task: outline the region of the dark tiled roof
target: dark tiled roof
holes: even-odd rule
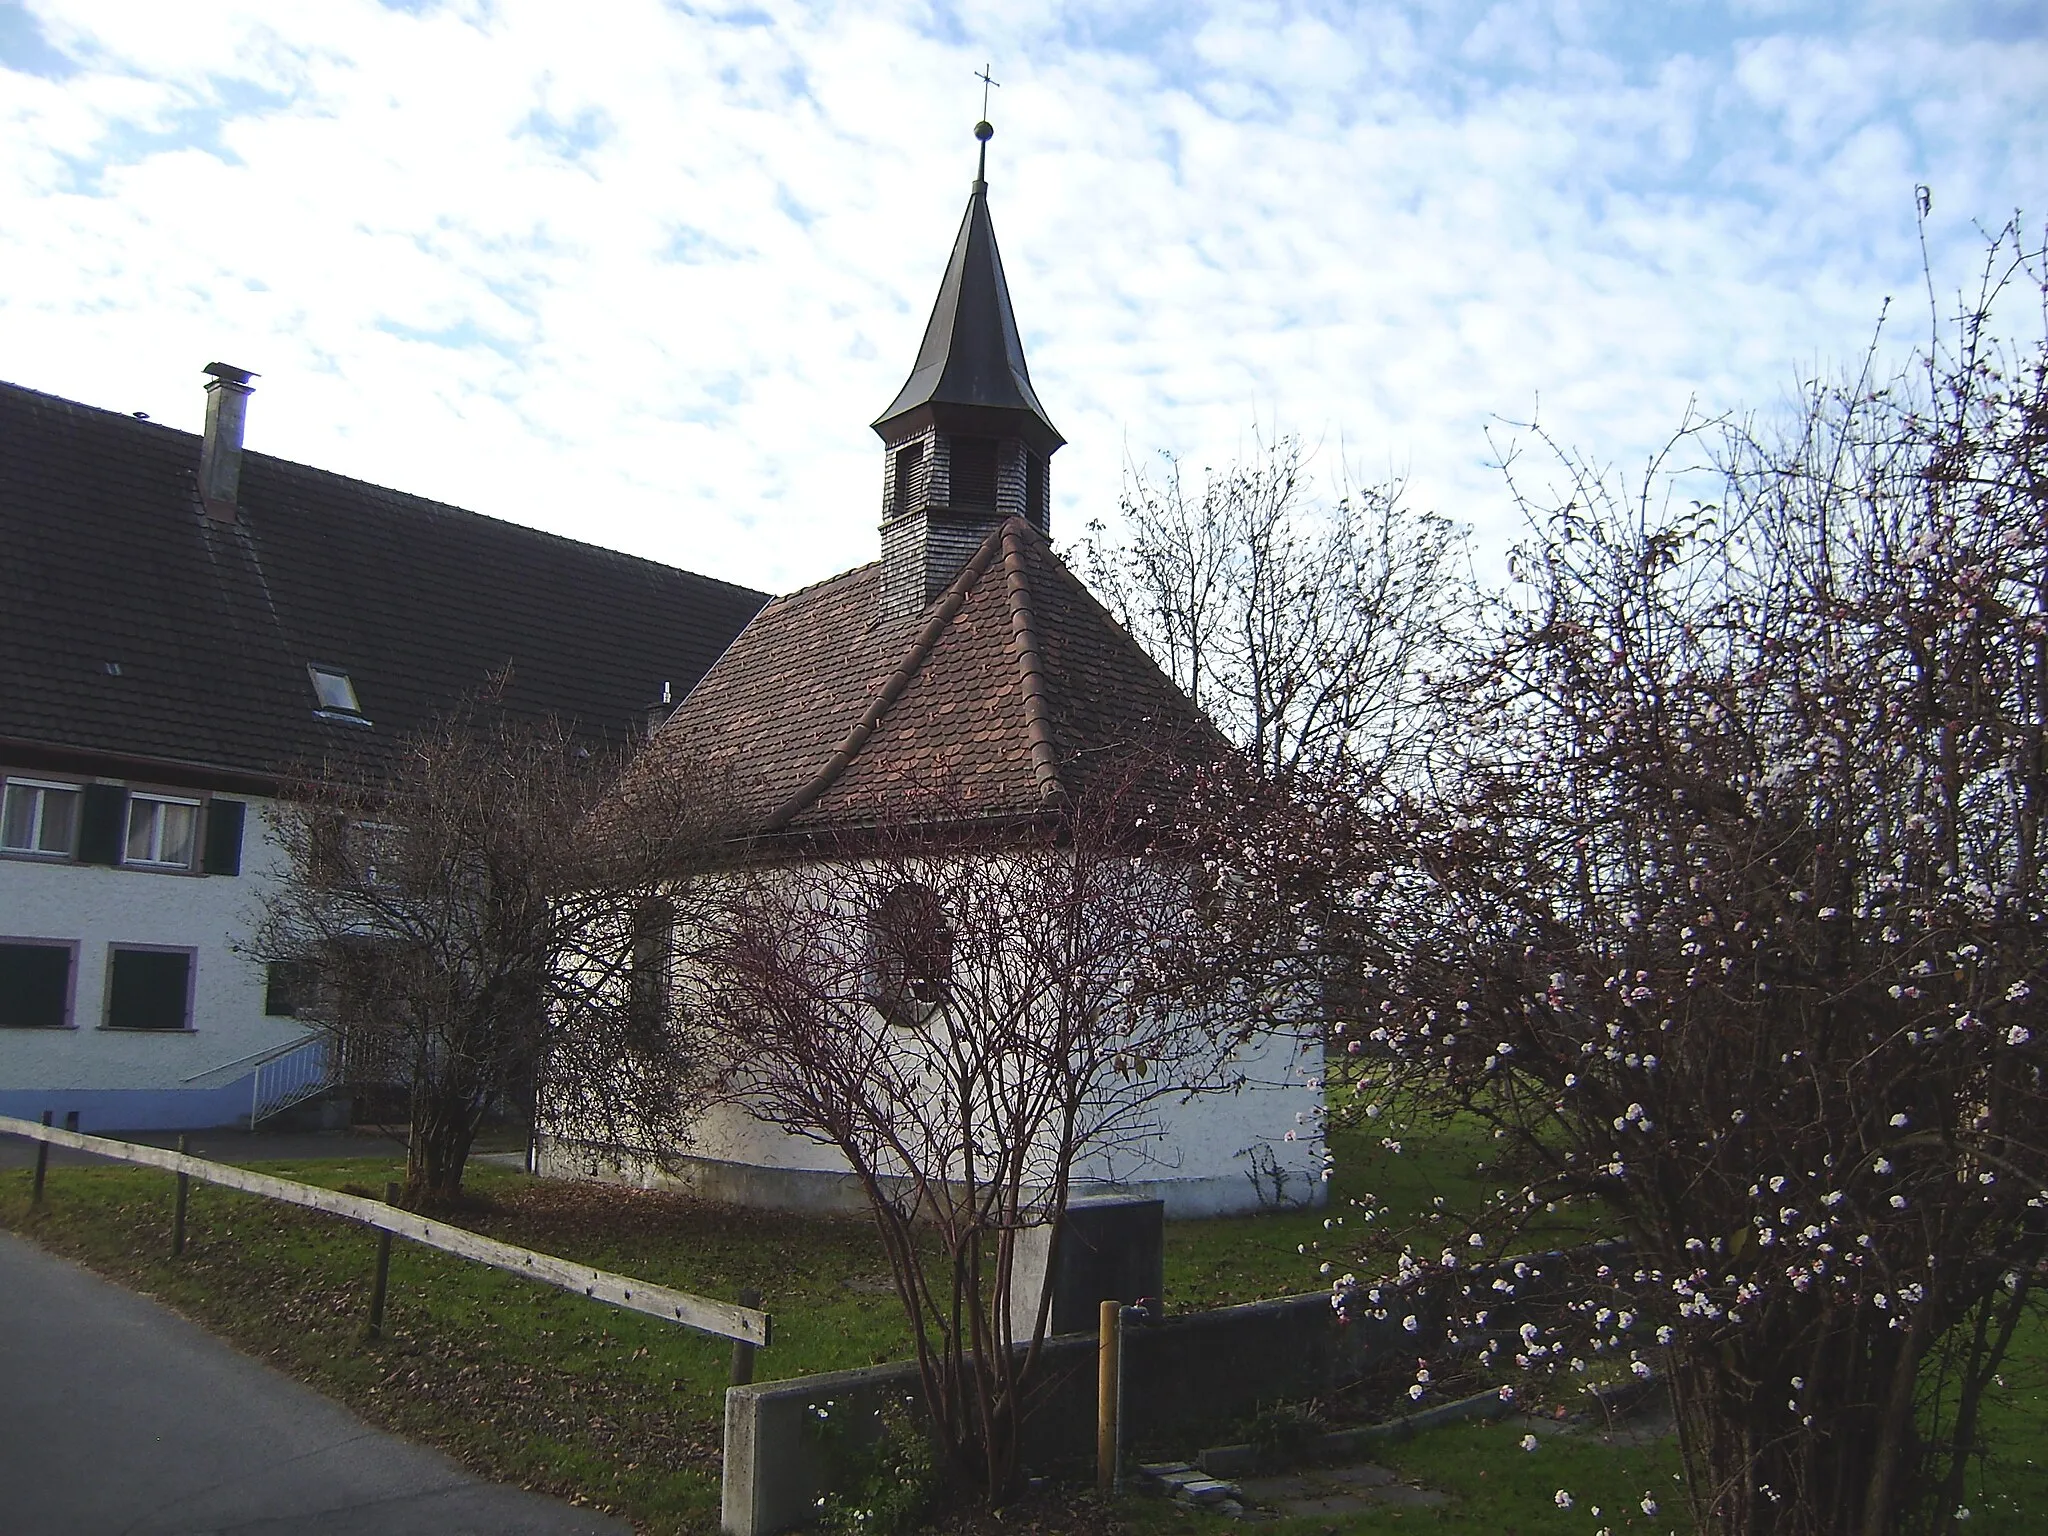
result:
[[[197,436],[9,385],[0,385],[0,740],[260,775],[337,754],[383,749],[509,664],[508,706],[526,715],[556,714],[591,736],[628,737],[665,681],[688,691],[763,603],[760,593],[253,452],[243,457],[237,522],[209,519],[196,501]],[[317,720],[308,662],[347,671],[373,729]]]
[[[767,605],[655,737],[646,766],[687,755],[732,766],[747,814],[757,830],[808,833],[870,825],[902,806],[941,801],[972,816],[995,819],[1029,815],[1089,789],[1093,777],[1121,772],[1133,749],[1216,740],[1212,728],[1023,519],[1012,518],[992,533],[962,574],[925,614],[891,623],[880,617],[880,566],[871,564]]]

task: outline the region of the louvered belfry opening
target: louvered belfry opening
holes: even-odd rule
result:
[[[886,617],[919,613],[953,581],[989,533],[1008,517],[1025,516],[1042,532],[1049,532],[1048,459],[1063,443],[1033,391],[990,219],[986,181],[976,179],[913,370],[892,404],[873,425],[885,446],[882,604]]]
[[[922,511],[925,499],[926,475],[926,442],[920,440],[895,450],[893,458],[893,479],[889,489],[889,509],[892,517]]]
[[[998,442],[988,438],[956,437],[951,444],[951,506],[957,512],[968,513],[977,512],[994,513],[998,507]]]
[[[1049,513],[1047,503],[1047,466],[1045,456],[1026,447],[1023,451],[1024,461],[1024,516],[1042,533],[1049,534]]]

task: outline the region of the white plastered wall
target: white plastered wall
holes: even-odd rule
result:
[[[1128,1193],[1162,1198],[1172,1218],[1244,1214],[1268,1209],[1321,1205],[1326,1198],[1321,1141],[1323,1054],[1320,1042],[1277,1031],[1255,1037],[1237,1048],[1229,1067],[1230,1087],[1154,1098],[1129,1125],[1144,1134],[1119,1134],[1113,1147],[1086,1153],[1075,1168],[1076,1196]],[[859,1210],[866,1197],[837,1149],[760,1120],[736,1103],[714,1105],[696,1120],[690,1144],[659,1163],[649,1160],[618,1160],[578,1144],[567,1126],[537,1140],[537,1167],[544,1175],[614,1180],[650,1187],[677,1187],[736,1204],[792,1210]]]
[[[265,967],[234,948],[250,931],[264,893],[276,880],[283,857],[268,835],[267,801],[235,795],[247,803],[240,875],[203,875],[0,857],[0,936],[76,943],[69,1028],[0,1030],[0,1102],[20,1111],[35,1108],[25,1098],[46,1099],[60,1120],[69,1108],[80,1108],[82,1128],[127,1129],[179,1123],[174,1111],[235,1077],[235,1064],[305,1034],[305,1024],[264,1015]],[[110,948],[127,944],[191,949],[195,957],[190,1030],[181,1032],[112,1030],[104,1027]]]

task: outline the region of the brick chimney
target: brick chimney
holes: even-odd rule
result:
[[[253,392],[249,382],[255,373],[216,361],[202,371],[212,378],[206,386],[207,402],[198,482],[201,500],[207,515],[223,522],[235,522],[248,395]]]

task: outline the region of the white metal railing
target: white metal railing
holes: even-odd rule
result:
[[[257,1064],[252,1075],[249,1127],[254,1130],[259,1122],[320,1094],[330,1085],[329,1042],[323,1034],[311,1034],[291,1049],[268,1056]]]
[[[227,1062],[205,1068],[180,1080],[187,1087],[217,1087],[233,1080],[248,1070],[272,1059],[300,1049],[319,1036],[317,1031],[306,1031],[283,1042],[263,1048]]]

